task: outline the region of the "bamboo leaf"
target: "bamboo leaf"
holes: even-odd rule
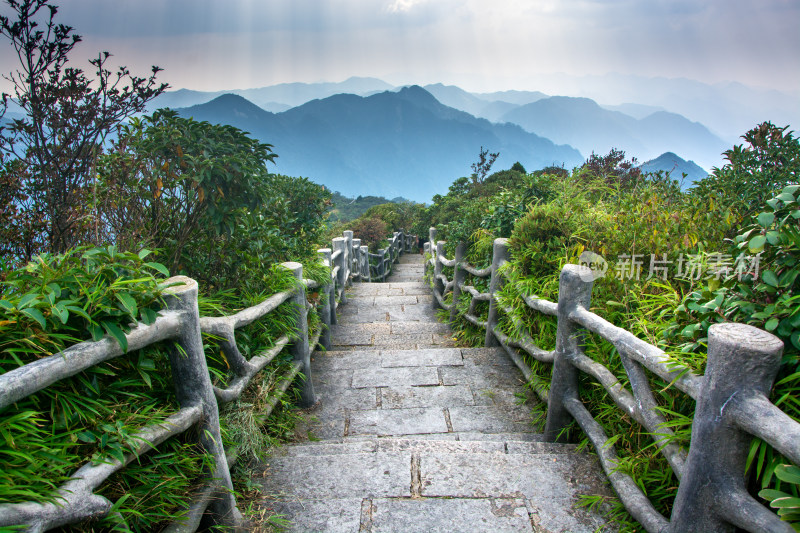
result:
[[[46,320],[43,314],[38,309],[34,308],[27,308],[20,311],[25,315],[34,320],[40,325],[43,330],[47,329],[46,326]]]
[[[110,335],[116,339],[123,351],[123,352],[127,352],[128,346],[127,338],[120,328],[115,323],[108,321],[104,321],[101,323],[104,330]]]

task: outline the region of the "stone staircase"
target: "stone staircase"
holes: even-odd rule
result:
[[[347,293],[348,303],[339,308],[339,324],[333,327],[333,350],[315,353],[312,365],[318,405],[313,408],[307,430],[314,440],[280,449],[269,460],[263,475],[263,506],[291,521],[290,532],[592,532],[605,523],[599,515],[575,506],[580,494],[610,494],[596,461],[568,445],[541,443],[529,420],[533,397],[522,385],[522,376],[501,349],[457,349],[447,326],[436,321],[429,288],[423,282],[423,263],[420,255],[404,255],[387,283],[355,284]]]

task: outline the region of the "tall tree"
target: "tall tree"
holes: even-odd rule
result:
[[[93,225],[90,204],[94,186],[93,168],[106,135],[126,118],[143,110],[146,103],[163,92],[169,85],[156,83],[156,75],[161,69],[154,65],[148,77],[136,77],[123,65],[113,74],[108,65],[110,54],[104,51],[89,62],[96,72],[90,77],[81,69],[68,65],[69,55],[82,38],[69,26],[55,23],[58,8],[47,0],[5,0],[14,12],[14,18],[0,15],[0,34],[8,38],[19,59],[19,69],[3,77],[13,85],[13,94],[3,93],[0,120],[5,116],[10,98],[23,109],[25,117],[12,120],[0,129],[0,158],[6,178],[16,182],[21,198],[37,209],[24,209],[24,203],[17,201],[20,216],[37,218],[45,233],[44,250],[29,246],[28,254],[44,251],[61,252],[77,244]],[[21,173],[18,161],[23,161]]]

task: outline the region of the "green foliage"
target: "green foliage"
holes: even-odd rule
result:
[[[249,284],[248,290],[257,290],[263,281],[262,264],[303,259],[313,256],[329,195],[322,187],[304,179],[270,174],[265,165],[276,157],[269,145],[258,142],[236,128],[182,118],[170,110],[159,110],[151,116],[134,119],[122,128],[113,150],[102,158],[100,164],[100,202],[109,237],[125,248],[136,249],[143,244],[162,250],[171,271],[191,276],[210,291]]]
[[[55,490],[85,461],[101,461],[109,457],[121,460],[139,442],[135,434],[142,426],[163,420],[177,409],[165,345],[153,345],[93,367],[61,381],[4,409],[0,418],[0,461],[4,466],[0,475],[0,502],[51,501]],[[42,255],[26,267],[10,272],[3,284],[0,317],[0,373],[60,351],[77,342],[108,333],[125,347],[123,334],[134,321],[152,322],[161,306],[159,280],[168,273],[162,265],[147,261],[149,252],[123,253],[113,247],[79,249],[58,256]],[[134,530],[150,531],[187,501],[189,489],[200,478],[204,457],[178,439],[171,439],[138,463],[121,471],[100,488],[99,493],[116,499],[129,492],[121,487],[138,487],[118,505],[117,509]]]
[[[590,250],[608,259],[608,273],[593,283],[592,310],[614,324],[665,350],[672,359],[700,373],[704,370],[708,326],[719,321],[746,322],[773,332],[785,341],[786,349],[771,400],[793,418],[800,421],[798,352],[800,348],[800,307],[797,293],[800,202],[796,168],[800,162],[800,150],[791,134],[767,124],[747,133],[750,149],[735,148],[728,154],[731,164],[716,170],[703,186],[684,194],[675,181],[660,173],[643,175],[615,149],[606,156],[593,156],[572,173],[557,168],[518,177],[500,172],[477,185],[464,178],[455,181],[447,196],[438,196],[426,214],[452,249],[459,240],[470,243],[469,262],[485,267],[491,254],[489,244],[495,236],[509,236],[511,260],[503,270],[508,281],[498,295],[499,302],[511,312],[500,317],[500,328],[513,338],[529,337],[545,351],[555,348],[556,321],[526,307],[522,295],[557,300],[559,271],[566,263],[577,263],[582,252]],[[620,470],[630,475],[662,514],[669,515],[678,482],[646,431],[620,412],[603,388],[586,374],[580,377],[581,399],[614,442],[620,457]],[[785,483],[776,473],[785,459],[761,441],[755,440],[748,461],[751,491],[784,506],[786,517],[795,517],[796,486]],[[659,409],[674,433],[669,442],[687,449],[690,442],[694,401],[654,376],[650,379]],[[614,346],[590,334],[583,348],[586,355],[606,366],[625,388],[631,386]],[[483,335],[460,317],[470,308],[468,295],[457,302],[459,321],[454,327],[463,341],[481,343]],[[548,390],[551,367],[529,359],[533,373],[530,388]],[[610,516],[625,531],[639,530],[618,502],[613,503]],[[653,257],[671,265],[668,275],[647,271]],[[623,277],[624,260],[637,257],[641,260],[641,269]],[[694,276],[677,270],[689,257],[698,264]],[[468,276],[466,282],[486,291],[485,281]],[[486,305],[473,306],[479,318],[486,318]],[[607,500],[588,496],[585,505],[596,505]],[[575,425],[569,433],[587,443]],[[538,423],[543,423],[543,411],[532,413]],[[752,259],[760,253],[758,276]],[[737,201],[725,202],[729,190]]]
[[[728,161],[722,168],[716,169],[704,179],[696,183],[691,192],[692,196],[700,203],[704,204],[704,210],[713,214],[719,219],[731,219],[730,230],[735,232],[739,225],[761,209],[764,204],[778,190],[789,185],[800,183],[800,142],[787,127],[778,127],[766,121],[742,136],[748,145],[737,145],[723,154]],[[731,237],[735,233],[725,235]]]
[[[368,196],[359,196],[355,198],[349,198],[344,196],[338,192],[333,192],[331,198],[331,206],[328,219],[331,222],[348,222],[359,218],[369,209],[375,206],[392,202],[392,201],[384,197]],[[401,202],[406,200],[398,199]]]
[[[783,464],[775,468],[775,475],[779,481],[784,483],[784,490],[774,489],[764,489],[759,492],[759,496],[770,502],[770,507],[777,509],[777,512],[781,519],[791,523],[796,531],[800,531],[800,468],[793,465]]]
[[[2,355],[0,370],[6,371],[17,365],[22,365],[60,350],[68,343],[87,338],[98,340],[107,334],[115,338],[125,351],[128,345],[123,334],[130,330],[131,322],[140,321],[150,325],[155,319],[157,310],[161,308],[159,278],[168,274],[164,266],[158,263],[145,261],[151,253],[144,249],[140,253],[120,252],[114,247],[76,249],[61,255],[40,255],[25,267],[10,272],[0,286],[0,331]]]
[[[367,245],[372,253],[376,253],[387,236],[389,231],[387,224],[380,218],[376,216],[369,217],[365,216],[351,223],[351,227],[355,238],[361,239],[362,243]]]

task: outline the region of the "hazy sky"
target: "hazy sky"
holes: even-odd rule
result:
[[[574,75],[601,74],[612,72],[650,76],[683,77],[711,83],[728,80],[800,93],[800,0],[262,0],[61,0],[60,21],[72,25],[86,40],[74,54],[84,60],[101,50],[111,51],[117,61],[144,75],[153,63],[165,69],[160,77],[174,88],[210,90],[256,87],[291,81],[340,81],[351,76],[375,76],[394,84],[443,82],[458,84],[469,90],[535,89],[540,75],[559,72]],[[0,47],[0,71],[6,73],[16,67],[9,45]]]

